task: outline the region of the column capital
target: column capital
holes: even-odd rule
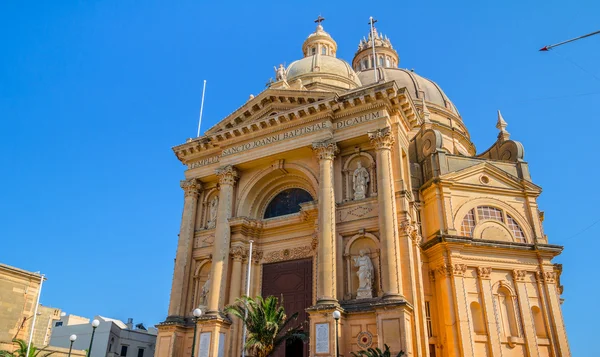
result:
[[[242,261],[242,257],[243,259],[247,254],[247,252],[244,248],[237,246],[230,248],[230,255],[233,259],[235,261]]]
[[[197,197],[202,189],[202,185],[200,181],[198,179],[194,178],[193,179],[183,180],[180,181],[180,185],[184,192],[185,197]]]
[[[389,126],[384,128],[367,132],[372,145],[374,145],[375,149],[378,150],[386,149],[387,150],[391,149],[395,141],[390,127]]]
[[[339,149],[336,144],[336,143],[330,140],[325,140],[325,141],[313,143],[312,146],[314,152],[317,156],[319,160],[334,160],[335,156],[339,151]]]
[[[229,185],[233,186],[235,183],[238,177],[238,173],[236,169],[231,165],[221,167],[215,170],[215,172],[219,179],[219,183],[222,185]]]
[[[528,273],[524,270],[520,270],[514,269],[512,272],[514,281],[517,282],[523,282],[525,281],[526,273]]]
[[[490,277],[492,269],[491,267],[478,267],[477,270],[477,275],[482,279],[490,279]]]

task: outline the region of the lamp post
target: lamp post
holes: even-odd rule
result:
[[[68,356],[69,357],[71,356],[71,353],[73,344],[77,338],[78,337],[74,334],[73,334],[69,337],[70,343],[70,344]]]
[[[341,313],[337,310],[335,310],[332,315],[335,321],[335,331],[336,351],[336,357],[339,357],[339,347],[338,328],[338,323],[341,316]]]
[[[92,327],[93,329],[92,333],[89,347],[87,355],[87,357],[90,357],[93,343],[94,336],[96,328],[99,326],[100,322],[99,320],[95,319],[92,322]]]
[[[192,346],[191,357],[194,357],[195,353],[196,336],[197,332],[197,322],[199,318],[202,314],[202,310],[198,308],[197,308],[192,311],[194,317],[193,322],[194,320],[194,328],[193,341]]]

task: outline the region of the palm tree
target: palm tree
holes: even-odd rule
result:
[[[389,350],[389,346],[386,344],[384,344],[384,351],[380,351],[382,350],[378,348],[369,348],[366,350],[362,350],[357,353],[352,352],[351,354],[355,357],[391,357],[391,353]],[[404,351],[401,351],[395,356],[398,357],[404,356]]]
[[[27,354],[27,342],[21,339],[14,339],[13,342],[18,345],[18,348],[13,352],[5,350],[0,351],[0,357],[25,357]],[[32,344],[32,343],[29,350],[29,357],[36,357],[46,348],[39,349]],[[44,354],[42,357],[46,357],[56,352],[55,351]]]
[[[284,308],[275,296],[269,296],[263,299],[260,295],[253,299],[253,298],[246,296],[237,299],[234,305],[227,306],[225,311],[233,315],[242,320],[246,327],[248,335],[244,347],[248,350],[256,357],[267,357],[280,345],[285,341],[296,339],[304,340],[308,337],[302,329],[302,323],[296,326],[290,327],[292,323],[297,319],[298,313],[294,313],[292,316],[288,317],[285,312]]]

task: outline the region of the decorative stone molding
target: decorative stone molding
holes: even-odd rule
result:
[[[477,273],[480,278],[483,279],[490,279],[490,277],[492,269],[491,267],[478,267],[477,269]]]
[[[430,270],[429,273],[429,277],[431,281],[435,281],[435,272],[434,270]]]
[[[252,261],[256,264],[258,264],[263,258],[263,251],[253,250],[252,255]],[[248,256],[248,253],[246,253],[246,256]]]
[[[524,270],[518,270],[516,269],[512,271],[513,277],[514,280],[520,282],[524,282],[526,277],[527,272]]]
[[[216,174],[219,178],[219,183],[222,185],[234,185],[238,177],[238,173],[236,169],[231,165],[229,165],[219,168],[215,171]]]
[[[372,145],[374,146],[376,150],[390,150],[393,145],[395,141],[392,134],[390,126],[384,128],[373,131],[367,132]]]
[[[230,256],[231,256],[233,260],[241,260],[245,257],[247,256],[247,251],[243,248],[239,246],[235,246],[230,249]]]
[[[339,148],[337,147],[336,143],[330,140],[325,140],[325,141],[313,143],[312,147],[314,152],[319,160],[333,160],[338,152],[339,152]]]
[[[557,274],[554,272],[544,272],[543,275],[544,281],[549,284],[555,284],[556,282],[556,278]]]
[[[180,185],[184,192],[185,197],[197,197],[202,189],[202,187],[201,183],[198,179],[194,178],[193,179],[185,180],[180,181]]]
[[[464,264],[454,264],[453,269],[453,274],[457,276],[463,276],[467,269],[467,266]]]
[[[407,220],[403,220],[400,225],[400,229],[404,230],[405,234],[413,240],[415,244],[420,244],[422,240],[422,236],[419,233],[418,224],[416,223],[411,223]]]
[[[451,265],[447,264],[441,264],[436,268],[437,274],[443,277],[448,277],[452,275],[453,273],[453,269]]]
[[[282,261],[299,259],[304,258],[311,257],[313,254],[313,249],[309,246],[304,246],[302,247],[297,247],[289,249],[285,249],[280,251],[276,251],[268,253],[265,258],[265,263],[269,263]]]

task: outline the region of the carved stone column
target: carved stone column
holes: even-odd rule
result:
[[[169,309],[168,313],[169,317],[185,316],[192,311],[185,311],[186,299],[189,294],[189,275],[191,272],[193,243],[194,237],[196,213],[199,195],[202,187],[200,181],[195,179],[181,181],[180,185],[184,191],[184,206],[180,229],[178,244],[175,262]]]
[[[391,149],[394,143],[394,139],[390,128],[386,127],[368,133],[370,141],[376,149],[377,163],[377,182],[379,213],[379,223],[381,247],[381,274],[383,285],[383,298],[388,299],[401,299],[402,284],[399,257],[400,259],[400,253],[395,194],[393,185],[394,181],[391,156]]]
[[[228,221],[232,214],[234,187],[238,175],[236,170],[233,166],[229,165],[218,169],[217,168],[216,173],[219,178],[220,187],[219,198],[219,205],[217,211],[215,233],[215,237],[212,254],[213,258],[211,268],[211,281],[208,302],[208,312],[214,314],[221,310],[224,304],[226,281],[229,257],[230,241],[230,229]]]
[[[502,357],[500,334],[494,306],[492,291],[491,278],[490,279],[492,268],[490,267],[478,267],[477,270],[478,280],[483,299],[483,306],[482,308],[485,318],[490,348],[489,351],[491,357]]]
[[[318,231],[317,274],[317,304],[329,304],[337,302],[336,281],[336,247],[335,204],[333,180],[333,162],[336,154],[339,150],[336,144],[330,141],[326,141],[313,144],[313,149],[319,161],[320,174],[319,178],[318,199]]]

